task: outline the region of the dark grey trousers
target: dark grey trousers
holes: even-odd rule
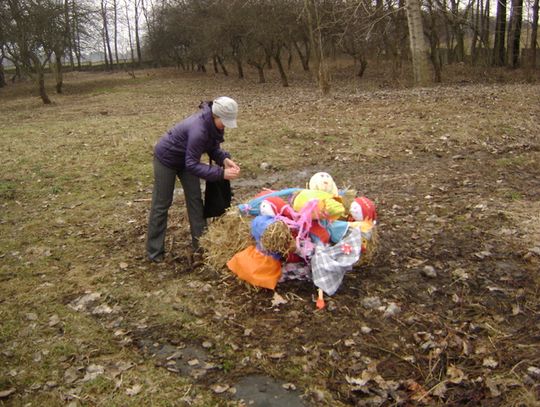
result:
[[[165,238],[167,226],[168,212],[173,200],[176,177],[180,179],[183,188],[189,221],[193,250],[199,247],[198,239],[203,233],[206,227],[206,220],[203,215],[203,203],[201,191],[200,178],[184,170],[178,171],[167,167],[160,163],[158,159],[154,157],[153,165],[154,169],[154,183],[151,208],[149,216],[146,246],[147,254],[148,258],[153,260],[162,258],[165,252]]]

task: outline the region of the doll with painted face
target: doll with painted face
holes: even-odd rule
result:
[[[260,207],[260,214],[262,215],[276,217],[274,216],[280,215],[292,219],[293,215],[290,207],[282,198],[275,196],[271,196],[266,198],[261,202]]]
[[[367,246],[368,241],[372,238],[373,229],[377,222],[377,216],[375,204],[371,200],[364,196],[353,199],[349,209],[349,226],[360,229],[362,236],[362,251],[365,251]]]
[[[317,219],[334,220],[338,219],[344,215],[345,211],[342,200],[339,196],[337,187],[332,177],[328,173],[320,172],[312,176],[308,184],[308,188],[298,192],[294,198],[292,206],[295,211],[300,212],[309,202],[317,200],[317,204],[312,213],[313,219]]]
[[[349,221],[371,221],[376,225],[377,215],[375,205],[371,200],[366,197],[362,196],[354,199],[350,206],[349,211]]]

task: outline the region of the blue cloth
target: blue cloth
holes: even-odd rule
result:
[[[251,221],[251,234],[256,241],[258,245],[264,232],[268,226],[276,221],[274,217],[264,215],[260,215],[256,217]]]
[[[197,177],[212,181],[223,179],[223,171],[222,166],[225,158],[230,158],[230,154],[220,148],[220,144],[224,141],[224,131],[217,128],[214,123],[211,108],[212,102],[205,102],[199,106],[200,110],[174,126],[159,140],[154,150],[156,158],[165,166],[177,170],[186,170]],[[219,165],[213,166],[201,163],[201,157],[205,152]]]
[[[331,222],[327,221],[321,221],[321,223],[326,229],[330,235],[330,239],[333,243],[337,243],[341,241],[344,237],[349,228],[349,222],[345,221],[336,220]]]

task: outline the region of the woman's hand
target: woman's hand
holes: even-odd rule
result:
[[[235,168],[225,168],[224,171],[224,179],[228,180],[232,180],[238,177],[240,173],[240,171],[239,167]]]
[[[230,158],[226,158],[224,161],[224,165],[225,169],[231,168],[235,169],[239,172],[240,171],[240,167],[232,160]]]

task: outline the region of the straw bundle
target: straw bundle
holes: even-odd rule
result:
[[[357,191],[355,189],[351,189],[347,188],[348,189],[345,189],[341,195],[340,195],[342,199],[342,203],[345,209],[345,216],[348,216],[351,203],[353,202],[357,195]]]
[[[365,243],[366,248],[362,252],[359,260],[356,264],[356,266],[361,266],[370,264],[373,260],[378,251],[379,243],[378,235],[376,226],[371,230],[371,237],[369,240],[362,238],[363,243]]]
[[[250,219],[241,215],[236,207],[230,207],[226,213],[209,224],[207,230],[200,239],[200,244],[204,251],[203,257],[206,264],[217,270],[226,269],[226,262],[230,259],[237,253],[243,250],[253,243],[250,231]]]
[[[283,257],[287,256],[291,250],[294,250],[294,240],[287,225],[281,221],[276,221],[269,225],[265,230],[261,237],[260,242],[262,246],[266,251],[277,254]]]

